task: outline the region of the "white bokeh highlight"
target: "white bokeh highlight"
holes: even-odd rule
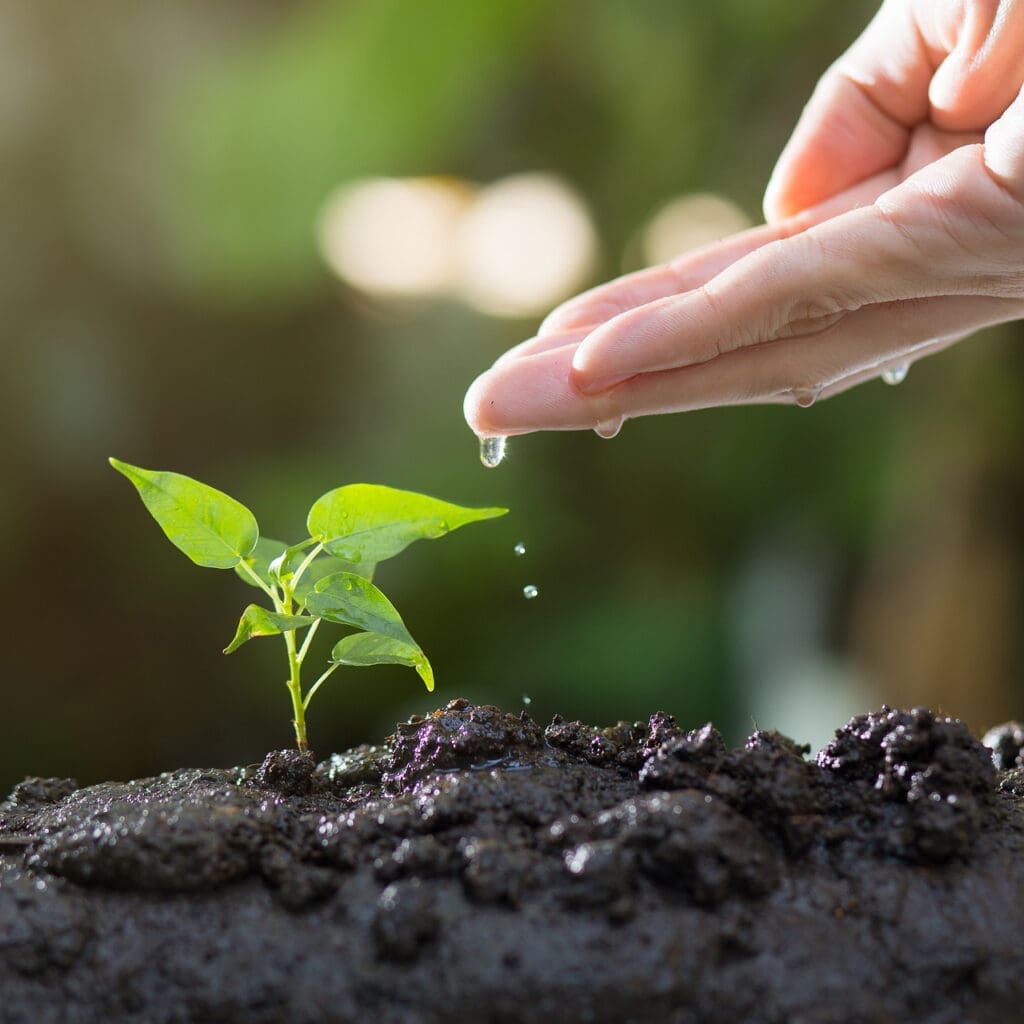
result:
[[[678,197],[668,202],[653,214],[643,229],[641,236],[641,251],[644,265],[653,266],[666,263],[682,253],[720,239],[751,226],[750,219],[736,204],[723,197],[708,193],[700,193]]]
[[[458,277],[455,254],[460,221],[472,199],[473,188],[452,178],[382,178],[358,181],[340,188],[327,199],[320,216],[317,231],[321,252],[329,267],[342,279],[359,290],[376,296],[409,297],[436,296],[450,291]]]
[[[581,200],[567,184],[550,175],[537,173],[511,176],[483,189],[462,220],[458,238],[459,293],[465,301],[480,311],[494,316],[525,317],[540,315],[587,284],[597,259],[597,237],[589,215]]]

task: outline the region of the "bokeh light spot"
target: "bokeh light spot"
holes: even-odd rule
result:
[[[386,178],[362,180],[340,188],[327,199],[319,218],[318,233],[321,251],[328,265],[346,282],[368,294],[388,296],[428,296],[442,294],[451,289],[455,275],[454,252],[459,221],[471,198],[473,188],[456,179],[438,177],[401,179]]]
[[[670,201],[654,213],[642,231],[642,254],[645,265],[650,266],[666,263],[683,252],[717,240],[751,226],[750,219],[736,204],[723,197],[708,193],[702,193],[678,197]]]
[[[548,174],[534,173],[508,177],[483,189],[463,219],[458,238],[459,292],[467,303],[484,313],[497,316],[526,317],[542,314],[585,284],[594,266],[598,242],[589,214],[578,196],[567,184]]]

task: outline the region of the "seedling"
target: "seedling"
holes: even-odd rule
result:
[[[286,646],[289,690],[298,749],[307,750],[306,712],[314,695],[338,667],[400,664],[414,668],[430,692],[435,687],[432,666],[390,601],[371,581],[377,564],[400,553],[415,540],[437,538],[465,525],[506,514],[503,508],[467,508],[419,494],[378,485],[352,484],[329,491],[314,503],[307,517],[308,538],[292,545],[260,536],[257,522],[250,509],[218,490],[178,473],[147,470],[110,458],[111,465],[134,485],[148,510],[174,545],[199,566],[234,570],[243,581],[263,591],[273,607],[249,604],[242,614],[234,637],[224,652],[230,654],[252,638],[280,635]],[[354,627],[359,631],[343,637],[333,648],[327,669],[303,693],[302,670],[315,634],[323,621]]]

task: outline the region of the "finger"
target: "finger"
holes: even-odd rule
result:
[[[882,375],[885,371],[901,369],[905,371],[918,362],[927,357],[942,351],[963,340],[975,332],[969,331],[938,339],[931,343],[918,346],[910,353],[899,356],[865,370],[857,371],[823,388],[818,396],[818,400],[826,400],[848,391],[861,384],[882,379]],[[779,399],[792,405],[796,398],[791,390]]]
[[[787,217],[856,182],[900,162],[911,129],[928,121],[947,133],[981,133],[1008,108],[1024,81],[1024,0],[979,3],[888,0],[856,43],[824,74],[776,166],[765,195],[765,212],[769,223]]]
[[[885,2],[859,39],[821,78],[776,166],[766,191],[763,209],[770,224],[785,219],[887,169],[897,166],[904,156],[911,127],[928,119],[928,88],[934,64],[920,34],[910,4]]]
[[[566,350],[556,350],[497,367],[477,379],[467,396],[466,417],[477,434],[518,434],[536,430],[592,429],[599,425],[650,414],[686,411],[723,405],[803,401],[843,391],[860,380],[877,378],[885,368],[915,359],[979,328],[1018,318],[1024,311],[1024,301],[966,296],[887,304],[864,308],[817,338],[786,339],[751,349],[744,349],[696,366],[640,375],[597,395],[580,394],[572,385],[571,360]]]
[[[986,166],[1000,184],[1019,198],[1024,199],[1024,87],[1007,110],[986,132],[984,143],[984,158]]]
[[[941,53],[952,37],[956,42],[943,57],[930,82],[929,97],[932,121],[943,130],[959,132],[981,132],[1004,113],[1024,83],[1024,2],[1020,0],[1000,0],[981,3],[937,4],[932,0],[915,0],[915,16],[925,43]],[[957,19],[951,32],[950,17]],[[961,10],[950,12],[950,6]]]
[[[597,328],[578,346],[573,360],[579,389],[594,392],[633,375],[699,363],[736,349],[788,337],[808,336],[824,330],[865,305],[898,300],[980,292],[1006,285],[1006,275],[998,272],[1000,258],[1019,257],[1020,239],[1015,241],[1008,229],[1023,218],[1020,205],[995,184],[982,166],[980,146],[962,148],[922,170],[873,204],[832,219],[791,238],[765,246],[737,262],[699,290],[634,309]]]
[[[1022,304],[1014,300],[967,297],[944,298],[867,307],[820,338],[787,340],[752,350],[745,350],[701,366],[638,377],[613,391],[601,412],[606,418],[678,411],[732,404],[747,404],[774,401],[805,404],[853,385],[849,378],[874,379],[888,366],[913,361],[947,339],[1019,317]]]
[[[542,323],[538,333],[541,337],[570,330],[595,327],[621,313],[664,297],[698,288],[736,261],[768,243],[789,237],[839,214],[874,202],[877,197],[897,184],[899,179],[894,171],[887,171],[855,186],[817,206],[779,224],[759,226],[683,254],[667,264],[627,274],[589,290],[557,307]]]
[[[598,421],[587,412],[591,400],[577,391],[571,383],[572,347],[563,347],[497,364],[478,377],[467,390],[463,410],[468,425],[479,437],[508,436],[544,429],[577,429],[594,426]],[[599,400],[593,404],[596,411]]]
[[[574,350],[578,345],[590,332],[589,327],[570,330],[565,330],[548,334],[542,334],[524,341],[508,350],[496,360],[495,365],[515,360],[527,356],[556,349],[571,346]]]
[[[858,369],[825,386],[818,391],[796,388],[788,388],[741,404],[768,404],[809,406],[844,393],[862,384],[883,380],[883,376],[886,371],[901,369],[905,372],[916,363],[929,356],[944,350],[975,332],[970,331],[914,347],[911,351],[870,366],[866,369]]]
[[[677,294],[698,286],[744,255],[773,240],[787,236],[785,230],[762,225],[685,254],[669,263],[627,274],[589,290],[560,305],[545,318],[539,330],[541,336],[600,324],[626,310],[645,304],[667,295]]]

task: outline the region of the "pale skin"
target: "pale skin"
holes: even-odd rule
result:
[[[510,350],[472,384],[464,402],[467,421],[480,436],[520,434],[538,430],[612,428],[623,419],[723,405],[781,402],[807,405],[947,347],[984,327],[1024,317],[1024,0],[887,0],[860,38],[822,77],[771,177],[764,200],[766,224],[679,257],[668,264],[620,277],[568,301],[549,314],[535,337]]]

